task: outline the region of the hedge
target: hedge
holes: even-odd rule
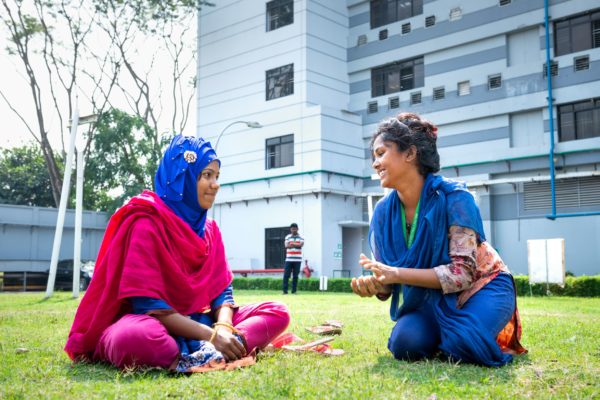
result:
[[[600,275],[592,276],[566,277],[564,288],[556,284],[537,284],[529,285],[528,276],[524,275],[514,276],[518,295],[523,296],[527,296],[531,295],[538,296],[554,295],[559,296],[586,297],[600,297]],[[232,285],[235,289],[258,290],[282,290],[282,278],[253,278],[235,277]],[[351,278],[330,278],[328,281],[328,292],[351,292],[350,284]],[[298,281],[298,291],[319,291],[319,278],[305,278]]]

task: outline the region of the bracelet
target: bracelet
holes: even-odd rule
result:
[[[214,340],[215,339],[217,334],[217,330],[215,329],[214,329],[212,334],[209,340],[209,341],[212,345]]]
[[[221,326],[225,327],[229,329],[231,333],[235,334],[239,334],[239,332],[232,324],[225,322],[216,322],[213,324],[213,328],[216,327]],[[215,330],[216,332],[216,329]]]

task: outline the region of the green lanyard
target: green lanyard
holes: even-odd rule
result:
[[[407,239],[406,232],[406,217],[404,209],[402,202],[401,203],[401,211],[403,230],[406,244],[407,248],[411,247],[413,243],[416,231],[418,215],[420,206],[420,198],[414,213],[413,220],[408,238]]]

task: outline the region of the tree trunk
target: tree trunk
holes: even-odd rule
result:
[[[56,162],[53,151],[45,135],[42,139],[41,144],[42,153],[46,163],[49,175],[53,198],[57,209],[60,204],[60,200],[62,188],[62,180],[61,175]],[[66,158],[65,161],[65,168],[67,168],[66,163]]]

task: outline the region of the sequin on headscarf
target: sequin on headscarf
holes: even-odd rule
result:
[[[156,194],[183,220],[200,236],[204,236],[204,228],[207,215],[207,210],[200,207],[197,197],[197,178],[207,165],[214,160],[219,161],[210,143],[201,138],[178,135],[173,138],[160,163],[155,178],[155,186]]]

